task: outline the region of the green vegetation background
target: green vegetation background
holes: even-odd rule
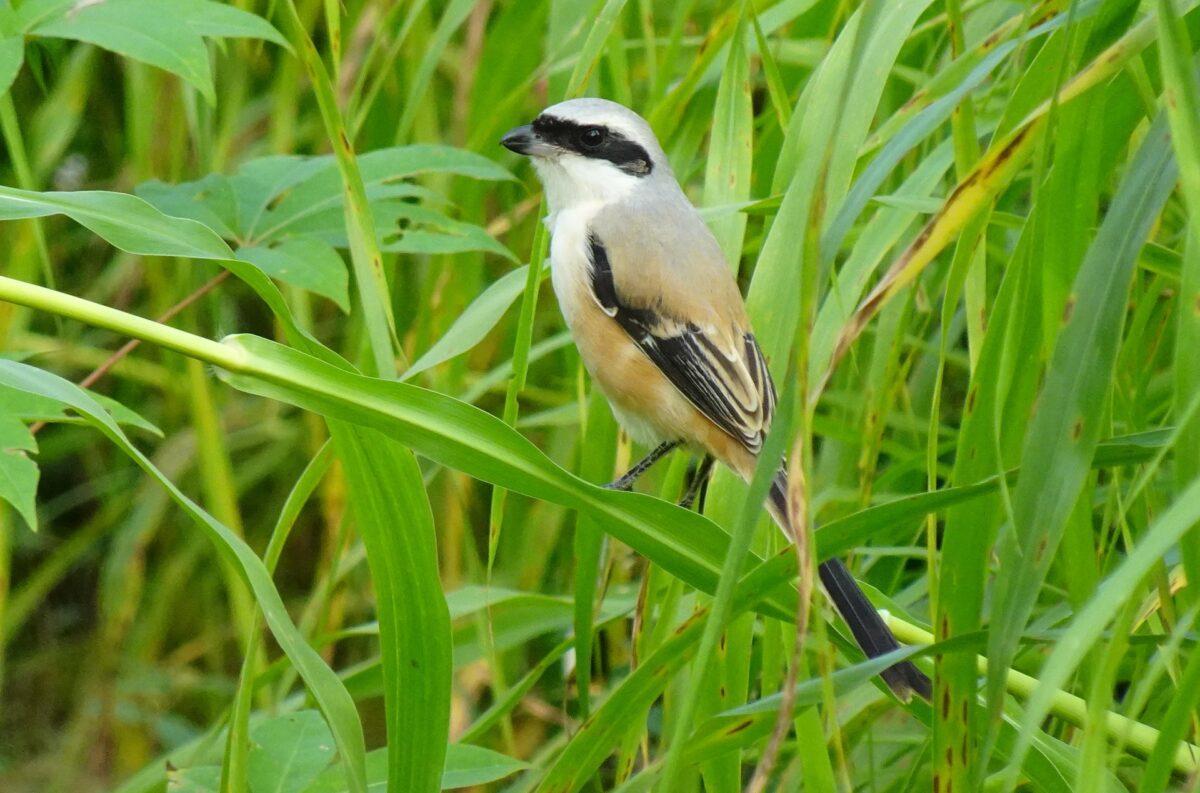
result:
[[[0,410],[0,789],[16,791],[420,791],[463,786],[483,790],[1167,790],[1192,784],[1200,765],[1200,654],[1195,645],[1200,548],[1200,97],[1193,51],[1200,29],[1194,1],[684,0],[272,0],[25,0],[0,9]],[[772,448],[790,452],[805,531],[796,554],[759,515],[764,479],[746,487],[719,472],[698,515],[675,507],[693,461],[676,453],[630,495],[598,489],[637,456],[583,373],[545,281],[540,190],[528,167],[495,142],[548,104],[576,95],[608,96],[645,114],[734,266],[784,399]],[[842,555],[937,684],[933,703],[898,703],[886,693],[812,584],[814,559]]]

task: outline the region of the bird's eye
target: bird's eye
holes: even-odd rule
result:
[[[604,141],[605,137],[605,133],[603,129],[596,127],[589,127],[582,131],[580,138],[582,145],[588,148],[595,148],[601,145]]]

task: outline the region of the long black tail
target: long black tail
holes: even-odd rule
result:
[[[822,585],[863,651],[870,658],[879,657],[899,648],[899,643],[842,561],[838,559],[830,559],[820,564],[818,570]],[[904,661],[887,668],[880,675],[899,699],[908,702],[914,692],[929,701],[932,697],[932,685],[930,679],[910,662]],[[792,532],[788,529],[786,499],[787,486],[786,473],[781,471],[772,484],[769,499],[770,510],[775,520],[790,539]]]

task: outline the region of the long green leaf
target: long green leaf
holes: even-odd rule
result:
[[[990,712],[997,719],[1002,705],[1005,671],[1015,655],[1018,636],[1023,632],[1065,528],[1066,520],[1081,490],[1101,431],[1101,421],[1115,364],[1127,294],[1138,252],[1175,183],[1176,172],[1164,117],[1158,120],[1147,135],[1077,275],[1069,310],[1021,456],[1022,475],[1013,496],[1013,531],[1000,543],[1000,564],[1006,575],[998,578],[987,652],[992,663],[988,678]]]
[[[216,549],[238,569],[251,589],[276,640],[300,673],[327,720],[344,761],[345,776],[352,792],[365,793],[366,788],[364,764],[365,750],[362,729],[353,701],[337,676],[305,641],[292,622],[268,572],[261,561],[239,536],[210,516],[186,496],[149,461],[128,439],[119,426],[99,404],[75,385],[28,365],[0,359],[0,384],[60,402],[77,412],[116,445],[148,474],[160,482],[171,497],[212,541]]]

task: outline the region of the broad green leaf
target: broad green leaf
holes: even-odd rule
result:
[[[272,247],[251,247],[239,249],[236,253],[237,258],[254,265],[266,274],[283,282],[329,298],[345,312],[349,312],[348,274],[345,264],[337,252],[322,240],[314,237],[291,237]]]
[[[319,705],[334,735],[338,749],[343,758],[347,781],[353,793],[364,793],[366,787],[363,767],[365,751],[363,733],[353,701],[337,676],[305,641],[291,620],[269,574],[259,558],[239,536],[213,518],[187,497],[132,444],[117,424],[98,403],[76,386],[55,376],[24,364],[0,359],[0,383],[11,388],[62,402],[80,414],[166,489],[171,497],[209,538],[217,549],[241,574],[253,593],[265,620],[280,646],[295,666]]]
[[[419,373],[464,353],[471,349],[493,330],[510,307],[522,293],[527,275],[528,264],[506,274],[487,287],[456,319],[444,335],[440,338],[404,372],[402,379],[407,380]]]
[[[191,84],[212,104],[216,99],[205,37],[244,37],[265,39],[287,46],[272,26],[260,18],[239,8],[208,0],[104,0],[104,2],[61,4],[60,12],[42,16],[27,31],[28,35],[84,41],[172,72]]]
[[[31,530],[38,531],[38,526],[35,502],[39,473],[37,464],[29,455],[37,452],[37,443],[25,424],[37,421],[73,421],[60,401],[0,385],[0,501],[7,501],[17,510]],[[88,392],[112,417],[118,424],[136,427],[160,437],[162,433],[152,424],[134,412],[112,399]]]
[[[156,180],[152,180],[139,184],[135,189],[135,194],[167,215],[195,220],[205,225],[227,240],[243,237],[238,215],[238,196],[232,180],[220,174],[211,174],[197,181],[172,185]]]
[[[442,789],[464,788],[486,784],[503,779],[527,767],[528,764],[486,748],[472,745],[455,743],[449,745],[442,781]]]
[[[184,14],[188,28],[207,38],[249,38],[269,41],[289,50],[289,44],[279,31],[264,19],[237,6],[213,0],[166,0],[176,7],[168,11],[176,10]]]
[[[218,793],[220,786],[221,767],[214,765],[208,765],[177,769],[167,769],[166,790],[170,793]]]
[[[330,422],[334,446],[344,469],[351,497],[350,507],[366,549],[376,595],[388,740],[388,785],[391,790],[436,791],[450,728],[452,655],[449,614],[440,581],[433,516],[420,471],[412,452],[390,436],[372,429]]]
[[[24,37],[19,35],[4,35],[0,40],[0,94],[7,93],[19,72],[24,60]]]
[[[32,531],[38,531],[36,496],[39,478],[38,465],[29,457],[29,453],[36,452],[36,442],[25,425],[19,418],[7,413],[0,413],[0,501],[10,503]]]
[[[362,154],[358,159],[368,196],[386,197],[386,193],[373,192],[425,174],[449,174],[490,181],[511,180],[513,175],[493,161],[473,152],[446,146],[426,144],[416,144],[376,150]],[[271,194],[268,199],[279,198],[278,204],[265,213],[259,222],[245,230],[259,236],[269,236],[321,211],[342,206],[343,196],[335,162],[331,156],[311,158],[308,173],[302,180],[289,184]],[[254,161],[238,171],[240,177],[261,161]]]
[[[118,248],[134,254],[214,259],[233,258],[230,249],[212,230],[196,221],[167,216],[141,199],[128,194],[96,191],[80,192],[35,192],[0,186],[0,221],[63,214],[85,226]]]
[[[486,785],[503,779],[528,767],[528,764],[486,748],[467,744],[453,743],[446,747],[446,760],[439,787],[444,790]],[[367,775],[371,793],[383,793],[386,789],[386,751],[377,749],[367,755]],[[303,793],[345,793],[347,789],[335,766],[327,770]]]
[[[325,721],[317,711],[304,710],[270,719],[256,724],[251,732],[252,746],[249,757],[249,786],[251,793],[301,793],[331,761],[335,752],[335,745]]]
[[[378,428],[424,456],[483,480],[522,493],[593,513],[606,531],[699,588],[712,591],[729,536],[709,520],[664,501],[640,494],[616,492],[576,478],[550,461],[538,448],[495,417],[451,398],[404,383],[383,381],[354,374],[264,339],[240,334],[223,341],[246,367],[224,375],[235,388],[293,403],[331,417]],[[790,604],[783,597],[770,603],[782,617],[790,614]]]
[[[449,254],[476,251],[492,252],[516,262],[516,256],[477,225],[452,219],[439,212],[423,207],[406,203],[398,203],[389,207],[387,221],[379,224],[381,249],[388,251],[417,254]]]

